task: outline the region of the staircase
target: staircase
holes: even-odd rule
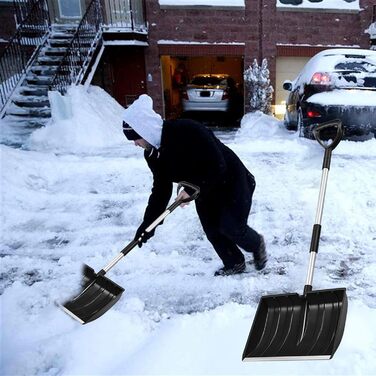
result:
[[[9,42],[4,52],[0,57],[0,114],[1,126],[0,142],[11,146],[21,146],[26,137],[37,127],[45,125],[51,117],[51,110],[47,92],[56,90],[64,94],[69,86],[85,82],[93,65],[103,52],[102,43],[102,17],[100,0],[91,0],[84,15],[78,24],[60,25],[50,25],[47,0],[33,0],[28,9],[28,14],[21,20],[14,36]]]
[[[46,124],[51,116],[50,104],[48,98],[48,90],[68,49],[77,27],[73,25],[59,25],[52,26],[52,30],[47,40],[40,50],[38,55],[31,66],[28,70],[24,79],[21,84],[12,96],[11,102],[5,113],[5,119],[16,125],[20,123],[19,125],[29,127],[38,127]]]

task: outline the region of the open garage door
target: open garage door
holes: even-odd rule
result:
[[[202,46],[195,56],[191,49],[187,55],[177,55],[173,53],[169,55],[162,55],[161,60],[165,113],[166,119],[177,118],[192,118],[202,121],[209,126],[236,127],[244,113],[244,92],[243,77],[244,61],[243,56],[213,55],[214,50],[204,56]],[[193,86],[193,91],[187,93]]]
[[[276,62],[276,75],[275,96],[275,100],[274,113],[278,118],[283,119],[285,110],[286,99],[288,95],[287,91],[283,89],[283,82],[287,80],[293,81],[298,75],[304,66],[311,57],[295,56],[284,56],[282,57],[277,57]]]

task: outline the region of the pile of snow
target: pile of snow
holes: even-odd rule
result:
[[[121,119],[123,108],[109,95],[101,88],[93,86],[88,91],[82,86],[74,86],[69,89],[67,96],[62,97],[58,92],[49,93],[49,98],[51,103],[52,121],[46,126],[34,132],[30,138],[26,146],[30,149],[37,150],[54,150],[58,152],[66,151],[75,152],[86,152],[92,149],[117,146],[124,142],[124,136],[122,132],[122,119]]]
[[[242,141],[246,142],[250,139],[267,139],[273,137],[283,137],[287,135],[287,131],[283,124],[283,122],[271,116],[267,115],[260,111],[256,111],[256,112],[245,114],[241,121],[240,129],[237,133],[237,141],[243,142]]]
[[[57,149],[44,138],[44,142],[33,144],[39,150],[22,150],[1,146],[2,215],[0,309],[2,334],[0,375],[205,375],[209,374],[248,375],[333,375],[376,374],[376,302],[374,288],[376,281],[376,181],[373,176],[376,157],[376,138],[362,143],[342,141],[333,154],[323,220],[322,238],[314,276],[314,289],[347,287],[349,307],[344,337],[332,361],[242,363],[241,357],[260,297],[267,294],[301,292],[305,281],[312,224],[314,220],[324,151],[315,141],[302,139],[282,128],[281,122],[260,113],[245,115],[239,133],[220,137],[237,153],[256,178],[257,184],[249,224],[265,236],[269,257],[268,266],[258,273],[252,265],[252,256],[247,253],[247,274],[214,279],[213,272],[222,265],[204,235],[193,205],[174,211],[157,230],[155,235],[142,249],[136,248],[108,273],[108,277],[126,289],[119,302],[101,318],[83,327],[63,313],[55,304],[73,296],[79,288],[82,262],[98,270],[104,266],[132,239],[143,214],[152,183],[152,177],[143,158],[143,152],[119,134],[120,106],[112,106],[119,114],[103,116],[104,104],[111,102],[107,93],[92,87],[88,95],[78,89],[70,92],[73,116],[70,121],[76,125],[75,132],[68,126],[67,132],[74,145],[67,142],[58,121],[49,126],[48,132]],[[95,126],[94,142],[85,144],[87,115]],[[97,135],[112,137],[109,149],[95,139]],[[64,138],[65,153],[57,141]]]

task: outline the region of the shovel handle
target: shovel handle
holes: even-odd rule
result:
[[[163,213],[151,224],[145,229],[145,232],[150,232],[156,228],[170,213],[183,203],[187,203],[192,201],[196,199],[199,195],[200,191],[199,187],[193,184],[183,181],[178,183],[177,191],[177,195],[185,188],[189,188],[193,190],[195,192],[187,198],[185,199],[181,199],[177,200],[166,209],[164,213]]]
[[[177,189],[178,195],[183,188],[187,187],[195,191],[189,198],[185,199],[180,199],[176,201],[171,205],[151,224],[145,229],[145,232],[151,232],[155,228],[174,210],[183,203],[188,202],[195,200],[198,196],[200,192],[200,188],[197,186],[187,182],[182,181],[178,183],[178,187]],[[97,273],[97,275],[102,275],[102,276],[106,273],[134,248],[138,245],[140,239],[135,239],[124,248],[112,261]]]
[[[187,188],[189,188],[194,191],[193,192],[190,196],[189,198],[179,200],[181,205],[181,203],[187,203],[197,199],[200,193],[200,188],[194,184],[183,181],[178,183],[177,192],[177,194],[178,196],[182,189]]]
[[[324,149],[333,151],[340,142],[343,136],[342,122],[338,119],[334,119],[336,120],[331,120],[318,125],[313,129],[313,134],[315,138]],[[335,137],[333,141],[331,143],[327,144],[324,143],[321,137],[321,131],[329,128],[335,128],[337,132]]]

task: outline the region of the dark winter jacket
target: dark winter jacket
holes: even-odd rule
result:
[[[146,227],[151,223],[165,210],[172,195],[173,182],[185,181],[197,185],[201,191],[198,199],[202,203],[210,197],[218,198],[218,205],[236,195],[248,179],[253,177],[234,152],[218,140],[210,130],[195,121],[182,119],[163,122],[161,142],[161,148],[145,151],[145,158],[153,174],[153,185],[152,190],[145,213],[142,227]]]

